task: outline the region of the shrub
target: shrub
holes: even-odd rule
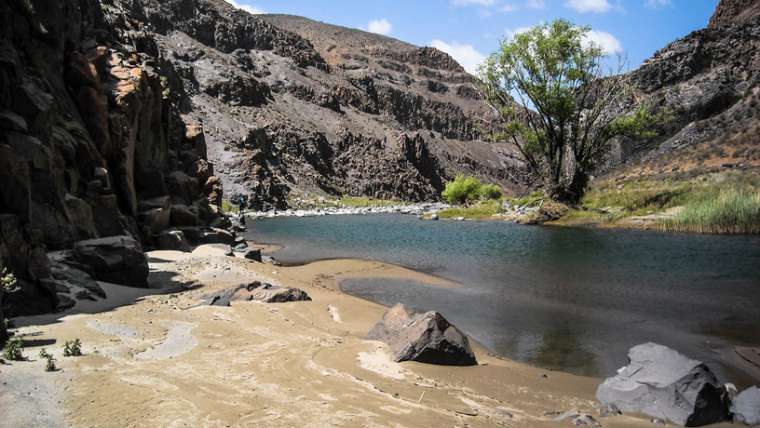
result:
[[[46,366],[45,370],[49,372],[56,371],[57,369],[55,362],[55,358],[50,354],[47,352],[45,348],[44,348],[40,351],[39,356],[42,358],[47,360],[46,362]]]
[[[480,199],[485,200],[496,200],[502,198],[502,192],[500,187],[494,184],[483,184],[480,188],[479,193],[480,195]]]
[[[81,348],[81,343],[78,338],[73,341],[66,341],[64,347],[63,353],[64,357],[76,357],[82,355]]]
[[[15,291],[17,282],[15,277],[12,272],[8,271],[5,267],[0,270],[0,286],[4,291],[9,292]]]
[[[223,199],[222,202],[221,210],[225,213],[235,213],[239,212],[239,206],[226,199]]]
[[[499,187],[493,184],[484,184],[476,178],[471,176],[458,175],[455,179],[447,184],[445,190],[441,193],[445,200],[452,204],[467,204],[477,200],[494,200],[501,197],[501,191]]]
[[[23,341],[19,338],[12,338],[6,342],[3,352],[4,359],[11,361],[24,361],[23,350]]]

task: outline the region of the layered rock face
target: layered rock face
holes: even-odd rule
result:
[[[143,0],[145,15],[131,17],[150,23],[159,49],[175,66],[184,92],[188,93],[188,117],[205,124],[208,153],[231,200],[241,195],[251,196],[251,206],[258,209],[283,208],[289,200],[307,193],[316,196],[351,194],[419,201],[438,199],[445,181],[458,173],[471,173],[512,190],[524,184],[524,177],[509,147],[485,143],[492,115],[470,75],[445,53],[429,48],[419,48],[392,39],[291,16],[247,14],[220,0]]]
[[[625,105],[615,107],[611,114],[631,113],[636,108],[642,106],[666,113],[667,119],[660,129],[660,137],[647,141],[620,141],[612,156],[611,168],[618,171],[619,164],[632,165],[647,173],[667,174],[679,171],[708,171],[724,168],[760,168],[760,59],[760,7],[755,0],[721,0],[708,28],[694,32],[662,49],[626,78],[635,91]]]
[[[42,312],[56,308],[56,295],[46,251],[70,249],[79,241],[121,235],[132,240],[141,255],[142,245],[151,245],[160,232],[172,225],[174,208],[179,206],[191,211],[196,223],[206,224],[216,217],[207,197],[217,198],[222,188],[214,184],[213,167],[207,160],[202,127],[181,114],[187,100],[172,62],[163,55],[145,28],[143,7],[140,1],[11,1],[0,3],[0,259],[19,279],[20,291],[4,295],[7,316]]]

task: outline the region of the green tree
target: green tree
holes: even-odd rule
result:
[[[626,97],[626,87],[618,69],[616,74],[606,78],[603,64],[605,56],[602,48],[588,41],[589,28],[576,26],[565,20],[557,20],[549,24],[540,25],[501,43],[500,49],[489,57],[481,69],[481,77],[487,99],[502,117],[502,124],[495,135],[497,140],[510,142],[518,149],[532,173],[543,181],[547,194],[555,200],[574,203],[580,199],[588,183],[590,174],[607,152],[611,140],[618,136],[641,136],[650,129],[649,123],[655,116],[643,109],[634,115],[621,118],[610,115],[610,108],[622,102]]]

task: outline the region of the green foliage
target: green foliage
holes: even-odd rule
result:
[[[226,213],[238,213],[239,211],[239,206],[230,202],[229,200],[223,198],[222,203],[221,210]]]
[[[73,341],[66,341],[64,345],[64,349],[63,353],[64,357],[76,357],[82,355],[81,348],[81,343],[78,338]]]
[[[484,219],[492,217],[497,214],[501,213],[503,210],[501,202],[498,200],[491,200],[489,201],[481,201],[472,206],[462,207],[457,207],[444,210],[438,213],[439,217],[443,219],[452,219],[461,217],[467,219]]]
[[[482,184],[479,190],[479,195],[480,199],[485,200],[499,200],[502,196],[502,192],[500,187],[494,184]]]
[[[666,110],[657,112],[650,108],[646,107],[639,107],[633,114],[619,117],[613,120],[608,126],[607,132],[612,136],[625,136],[633,138],[640,138],[649,139],[657,136],[658,132],[654,130],[654,126],[665,123],[672,119],[672,113]]]
[[[50,372],[58,370],[55,363],[55,359],[52,355],[47,352],[45,348],[44,348],[40,351],[39,356],[42,358],[47,360],[46,363],[46,371]]]
[[[512,205],[517,206],[527,206],[529,207],[538,206],[546,197],[543,191],[535,191],[530,194],[522,197],[512,198],[509,201]]]
[[[584,197],[582,201],[583,207],[594,210],[605,210],[616,209],[622,215],[642,215],[682,205],[694,196],[695,189],[693,184],[688,182],[683,183],[662,181],[663,182],[634,182],[620,188],[593,188]]]
[[[665,230],[704,233],[745,234],[760,234],[760,190],[725,189],[711,192],[699,199],[690,203],[674,219],[664,222]]]
[[[7,341],[3,350],[3,358],[10,361],[24,361],[23,350],[23,343],[20,338],[14,337]]]
[[[4,291],[8,292],[12,292],[16,290],[16,286],[17,282],[15,277],[13,273],[9,271],[5,268],[1,268],[0,271],[0,286]]]
[[[402,205],[403,202],[365,197],[357,197],[345,196],[338,200],[338,205],[349,208],[357,208],[380,207],[385,207],[397,205]]]
[[[447,184],[442,194],[445,200],[452,204],[468,204],[480,200],[493,200],[501,198],[502,194],[500,188],[493,184],[485,184],[476,178],[471,176],[458,175],[455,179]]]
[[[647,110],[640,110],[630,117],[617,120],[604,113],[606,108],[619,102],[627,95],[620,77],[606,77],[602,64],[604,53],[600,47],[587,41],[590,28],[576,26],[565,20],[557,20],[549,24],[542,24],[501,43],[500,49],[489,57],[481,69],[481,79],[488,102],[501,114],[503,124],[495,133],[495,139],[512,143],[521,153],[531,171],[543,181],[550,197],[576,203],[582,195],[591,172],[607,151],[611,139],[620,135],[651,137],[650,124],[656,116]]]

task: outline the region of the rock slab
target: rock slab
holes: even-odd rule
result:
[[[688,358],[668,347],[652,343],[634,346],[629,352],[629,364],[619,370],[617,375],[607,379],[598,387],[597,398],[604,405],[614,405],[624,412],[632,412],[641,413],[682,426],[701,426],[728,420],[728,404],[721,387],[715,376],[705,364]]]
[[[82,241],[76,243],[73,250],[75,258],[80,262],[91,267],[96,280],[137,287],[147,287],[147,280],[149,272],[147,259],[139,242],[129,235],[121,235],[98,239]]]
[[[408,309],[402,304],[397,304],[386,312],[382,319],[372,328],[368,335],[369,339],[382,341],[388,344],[393,352],[395,361],[414,361],[433,364],[463,366],[476,365],[477,361],[466,336],[457,328],[451,324],[439,313],[433,310],[419,315]]]
[[[734,419],[734,422],[741,423],[751,426],[760,426],[760,388],[754,386],[745,390],[734,398],[730,409]]]

